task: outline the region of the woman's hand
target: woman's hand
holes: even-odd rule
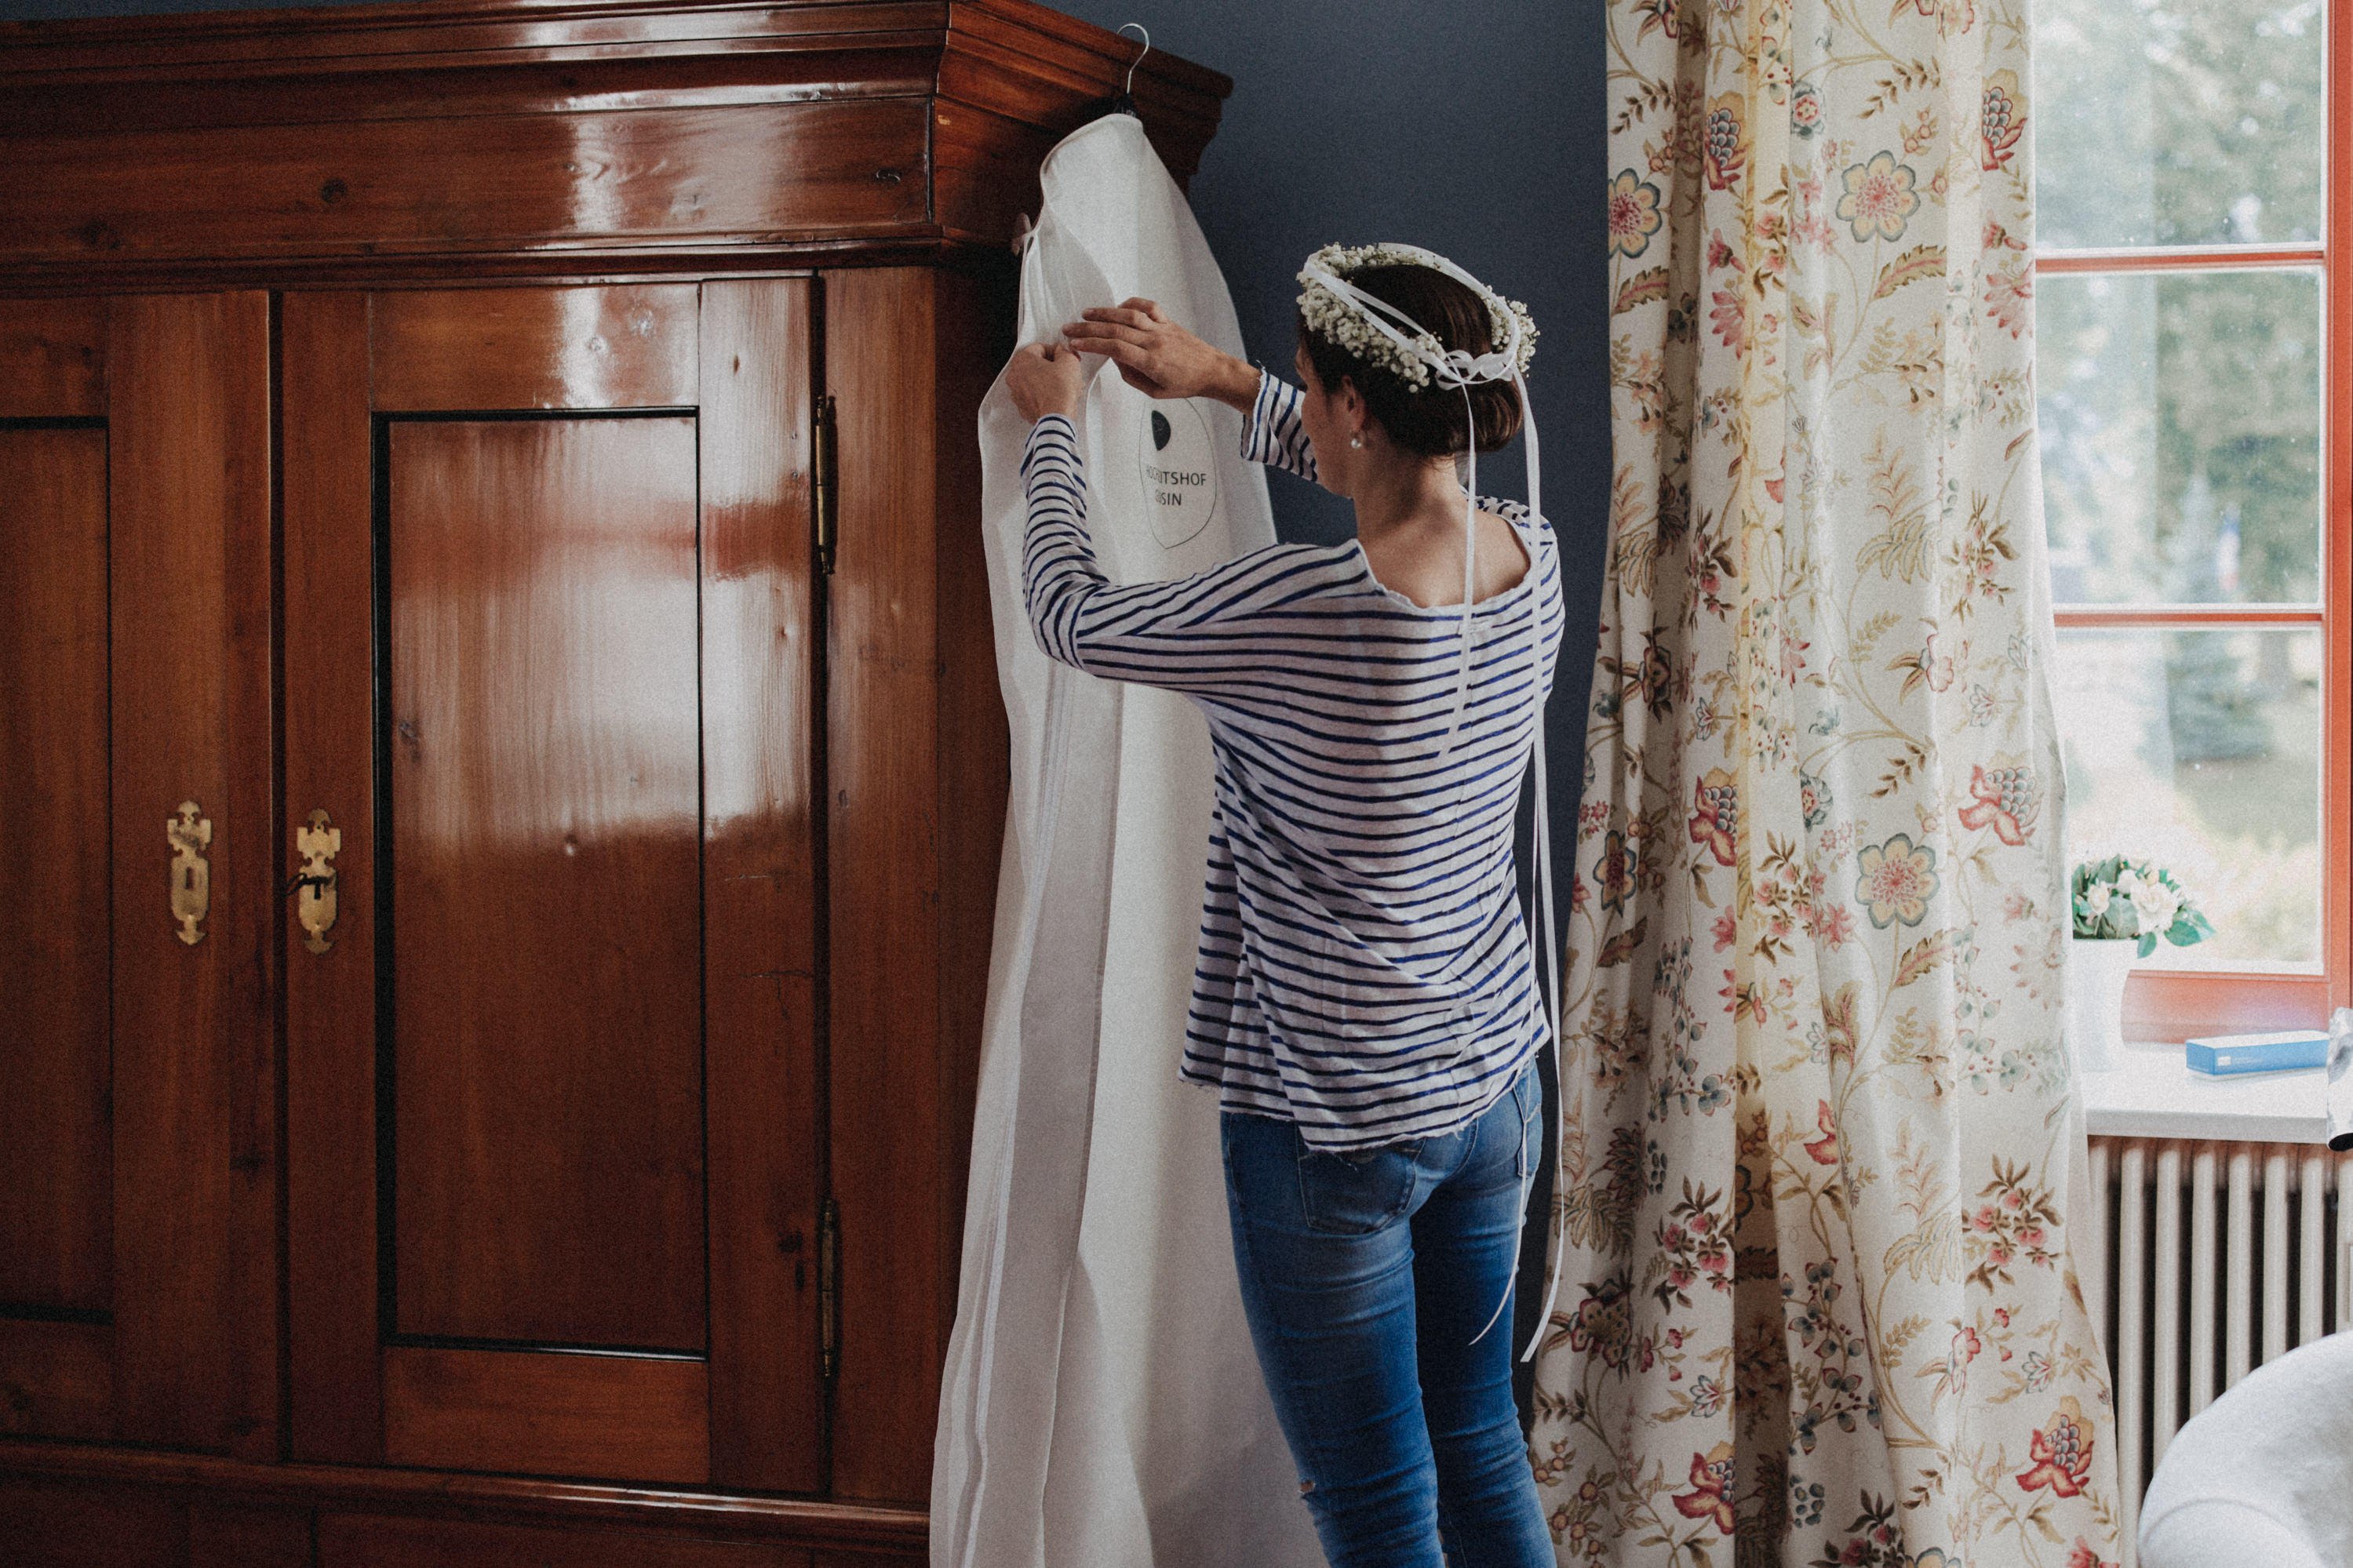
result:
[[[1034,343],[1018,348],[1005,372],[1006,386],[1020,416],[1033,424],[1048,414],[1060,414],[1075,421],[1084,395],[1086,372],[1077,349],[1066,345]]]
[[[1155,398],[1211,397],[1246,412],[1256,397],[1260,374],[1241,360],[1213,348],[1187,329],[1172,321],[1152,300],[1135,298],[1116,308],[1087,309],[1082,321],[1067,325],[1061,331],[1075,349],[1110,358],[1126,384]]]

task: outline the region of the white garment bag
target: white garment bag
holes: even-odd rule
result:
[[[1196,952],[1211,801],[1211,749],[1204,720],[1187,698],[1101,680],[1046,659],[1029,630],[1020,586],[1026,516],[1018,466],[1028,430],[999,380],[982,405],[983,510],[997,658],[1011,733],[1011,782],[978,1090],[959,1302],[938,1415],[931,1518],[934,1568],[1314,1568],[1322,1560],[1250,1341],[1230,1252],[1215,1096],[1177,1078]],[[1133,117],[1115,113],[1073,132],[1044,162],[1042,213],[1021,270],[1020,341],[1050,341],[1084,309],[1148,296],[1213,345],[1241,352],[1230,297],[1187,204]],[[1238,456],[1241,416],[1218,404],[1149,400],[1097,360],[1079,432],[1090,489],[1089,526],[1101,568],[1116,583],[1182,577],[1273,542],[1263,474]]]

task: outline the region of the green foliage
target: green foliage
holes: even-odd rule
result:
[[[2190,946],[2213,934],[2212,925],[2169,871],[2120,855],[2079,864],[2073,872],[2071,889],[2074,935],[2081,939],[2137,940],[2138,955],[2147,957],[2160,938],[2176,946]]]

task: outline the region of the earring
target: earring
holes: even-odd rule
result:
[[[1364,446],[1360,434],[1356,434],[1351,436],[1349,444],[1352,448],[1360,448]]]

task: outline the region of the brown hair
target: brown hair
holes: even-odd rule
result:
[[[1431,384],[1418,387],[1386,364],[1375,363],[1314,333],[1302,315],[1297,321],[1299,336],[1316,375],[1327,391],[1335,389],[1343,379],[1352,382],[1389,439],[1399,447],[1431,458],[1462,454],[1470,445],[1463,388]],[[1496,348],[1487,305],[1473,289],[1433,268],[1411,264],[1365,266],[1346,277],[1353,286],[1398,309],[1434,336],[1444,349],[1482,355]],[[1508,381],[1477,384],[1469,388],[1469,411],[1479,453],[1492,453],[1504,447],[1519,431],[1523,413],[1516,387]]]

